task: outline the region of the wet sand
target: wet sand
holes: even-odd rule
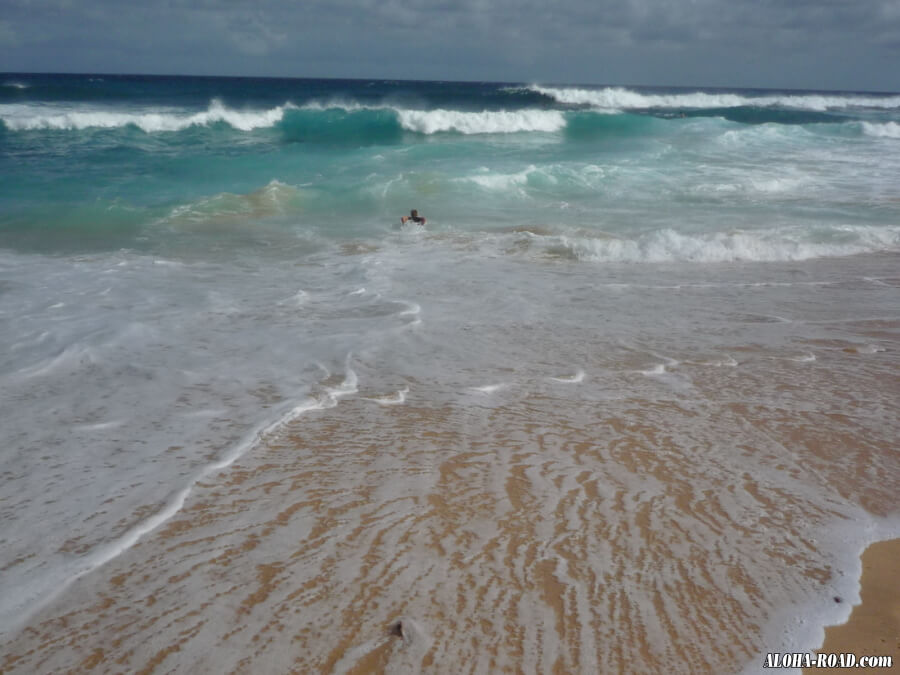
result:
[[[893,669],[879,669],[875,672],[900,672],[900,570],[900,538],[872,544],[862,555],[861,604],[854,607],[846,624],[828,627],[825,633],[825,641],[818,653],[851,653],[857,656],[893,656]],[[828,672],[859,672],[855,669],[829,669]],[[804,673],[815,673],[818,669],[804,669]]]
[[[598,334],[596,321],[565,323],[563,315],[528,322],[510,316],[495,329],[451,331],[438,317],[458,315],[435,308],[424,314],[422,335],[402,328],[397,345],[346,359],[352,373],[328,375],[284,422],[268,427],[233,465],[198,477],[182,509],[119,555],[74,582],[14,635],[0,637],[0,672],[366,673],[736,673],[762,665],[766,653],[814,649],[824,626],[844,619],[857,586],[858,551],[873,538],[895,536],[900,474],[895,409],[900,383],[900,319],[882,317],[882,294],[895,298],[895,286],[853,282],[827,291],[798,321],[772,319],[768,285],[756,296],[729,283],[723,292],[704,285],[677,290],[609,291],[599,316],[646,316],[647,336],[628,342]],[[670,311],[732,305],[741,308],[718,323],[701,317],[681,324]],[[872,309],[855,298],[859,286],[880,298]],[[821,293],[803,286],[787,300]]]
[[[632,416],[612,417],[595,413],[592,424],[576,424],[588,410],[555,409],[539,396],[502,406],[479,394],[480,406],[377,405],[370,396],[343,401],[337,408],[305,414],[227,470],[201,481],[177,517],[68,591],[57,604],[35,618],[0,663],[3,672],[190,672],[276,673],[453,672],[459,663],[479,673],[736,672],[765,645],[764,623],[782,588],[810,588],[830,600],[832,575],[808,550],[775,551],[760,558],[760,534],[747,526],[750,518],[770,522],[779,515],[817,508],[796,495],[756,482],[747,471],[717,494],[713,488],[726,474],[697,472],[694,449],[664,436],[665,429],[650,423],[663,409],[669,420],[678,408],[642,401]],[[799,542],[806,538],[786,521],[778,527]]]

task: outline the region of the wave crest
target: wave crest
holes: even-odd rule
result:
[[[441,109],[429,110],[406,109],[389,106],[366,106],[354,103],[308,104],[301,107],[288,103],[266,110],[237,110],[226,107],[220,100],[212,100],[207,110],[193,113],[178,111],[135,111],[92,109],[57,109],[41,106],[8,106],[0,111],[0,118],[8,129],[16,131],[37,130],[58,130],[111,129],[134,126],[147,133],[182,131],[191,127],[223,123],[243,132],[282,124],[289,110],[293,116],[289,123],[289,131],[295,127],[326,133],[329,127],[338,125],[340,134],[351,132],[353,123],[364,131],[373,127],[385,133],[385,124],[393,125],[396,132],[403,130],[429,135],[445,132],[465,134],[496,134],[526,132],[556,132],[566,127],[566,120],[562,112],[535,109],[471,112]]]
[[[530,132],[554,132],[563,129],[567,123],[561,112],[531,109],[515,111],[497,111],[465,112],[441,109],[431,110],[407,110],[401,109],[396,111],[401,126],[407,130],[425,134],[433,134],[443,132],[455,132],[463,134],[488,134]]]
[[[224,123],[238,130],[245,131],[274,126],[283,118],[285,110],[294,106],[287,104],[266,110],[236,110],[228,108],[219,100],[212,100],[207,110],[191,114],[168,111],[151,111],[135,112],[85,109],[77,110],[55,110],[51,108],[28,106],[4,111],[0,118],[9,129],[18,131],[29,130],[80,130],[94,128],[108,129],[135,126],[147,133],[180,131],[193,126],[207,126],[217,123]]]
[[[900,124],[892,121],[880,124],[867,122],[862,122],[862,130],[865,135],[870,136],[884,138],[900,139]]]
[[[624,238],[557,235],[547,236],[529,235],[530,239],[551,255],[595,262],[659,263],[672,262],[718,263],[727,262],[781,262],[845,256],[871,252],[900,250],[900,227],[843,226],[812,237],[805,233],[793,233],[780,230],[721,232],[702,234],[685,234],[669,229],[658,230],[633,239]]]
[[[702,109],[730,108],[748,106],[778,106],[805,110],[822,111],[852,107],[864,107],[890,109],[900,108],[900,96],[829,95],[821,94],[783,94],[760,96],[747,96],[738,94],[697,92],[670,94],[655,94],[643,93],[619,87],[608,87],[599,89],[546,87],[531,85],[531,90],[566,105],[585,105],[602,109],[618,110],[667,108]]]

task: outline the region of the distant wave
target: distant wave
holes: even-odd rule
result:
[[[27,89],[31,86],[29,84],[17,81],[7,81],[2,83],[2,86],[5,87],[17,89]]]
[[[716,232],[704,234],[684,234],[671,229],[658,230],[633,239],[626,238],[555,235],[529,235],[534,245],[551,255],[587,261],[645,263],[682,262],[711,263],[744,261],[757,262],[780,262],[844,256],[881,251],[900,251],[900,227],[845,226],[813,237],[801,232],[794,233],[777,229],[740,232]],[[834,234],[843,235],[840,242],[827,240]]]
[[[91,109],[57,109],[41,106],[6,106],[0,110],[0,118],[8,129],[16,131],[31,130],[80,130],[94,128],[110,129],[134,126],[148,133],[180,131],[192,127],[224,123],[243,132],[282,124],[289,137],[338,139],[345,135],[357,139],[369,133],[378,138],[406,131],[428,135],[440,133],[483,134],[499,134],[523,132],[554,132],[566,127],[566,120],[562,112],[535,109],[471,112],[440,109],[420,110],[383,106],[364,106],[354,103],[326,104],[314,103],[299,107],[289,103],[265,110],[237,110],[226,107],[221,101],[213,100],[206,111],[192,113],[179,111],[138,111]]]
[[[816,111],[854,107],[864,107],[890,109],[900,108],[900,96],[827,95],[823,94],[782,94],[763,96],[747,96],[738,94],[697,92],[670,94],[649,94],[618,87],[610,87],[599,89],[545,87],[533,85],[527,88],[566,105],[586,105],[598,108],[616,110],[669,108],[686,109],[730,108],[748,106],[775,106]]]
[[[9,130],[36,130],[45,129],[68,130],[80,130],[92,128],[117,128],[133,125],[148,133],[183,130],[193,126],[207,126],[221,121],[244,132],[263,127],[271,127],[282,119],[286,110],[294,106],[287,104],[266,110],[236,110],[228,108],[220,101],[213,99],[207,110],[195,113],[175,112],[139,112],[93,109],[61,110],[37,106],[9,107],[0,112],[0,118]]]
[[[381,105],[368,106],[355,103],[314,103],[298,106],[288,102],[266,109],[235,109],[213,99],[205,110],[195,111],[184,109],[154,110],[78,105],[0,104],[0,122],[9,131],[116,129],[132,127],[149,134],[180,132],[191,128],[223,125],[239,131],[250,132],[262,129],[278,129],[286,140],[308,142],[348,142],[373,143],[397,141],[406,133],[427,135],[446,134],[476,135],[563,132],[572,140],[640,135],[662,129],[656,116],[629,113],[627,109],[671,105],[687,108],[707,102],[713,95],[700,93],[687,95],[647,96],[623,90],[546,90],[563,92],[562,98],[593,101],[593,108],[574,111],[549,110],[533,107],[516,110],[465,111],[439,108],[430,110]],[[713,108],[713,116],[753,123],[776,122],[779,128],[818,121],[810,111],[786,114],[777,111],[755,114],[742,96],[723,95],[715,97],[717,105],[724,106],[729,96],[736,108]],[[888,138],[900,138],[900,126],[897,122],[875,123],[853,121],[855,133]]]

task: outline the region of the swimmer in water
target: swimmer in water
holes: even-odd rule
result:
[[[401,224],[406,224],[407,221],[411,221],[423,226],[425,225],[427,221],[425,217],[419,216],[417,209],[412,209],[409,216],[401,216]]]

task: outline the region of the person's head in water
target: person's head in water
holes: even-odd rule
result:
[[[417,209],[411,209],[410,216],[405,216],[401,217],[401,223],[405,224],[408,220],[418,224],[423,225],[427,222],[425,218],[419,215]]]

